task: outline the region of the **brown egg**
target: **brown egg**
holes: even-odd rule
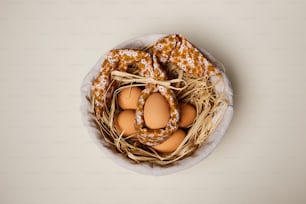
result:
[[[170,153],[176,150],[179,145],[181,144],[184,139],[186,135],[186,134],[183,130],[179,129],[171,135],[167,140],[162,143],[158,145],[153,147],[156,150],[163,153]]]
[[[151,129],[157,129],[166,127],[168,122],[170,118],[170,109],[169,105],[166,100],[162,95],[158,93],[153,93],[155,94],[150,95],[147,100],[144,106],[144,118],[146,126]]]
[[[127,110],[120,112],[117,118],[117,125],[119,133],[124,131],[123,135],[126,136],[128,136],[135,133],[136,131],[134,126],[136,117],[135,111],[131,110]]]
[[[192,105],[188,104],[180,104],[180,116],[179,127],[187,127],[192,124],[196,116],[196,110]]]
[[[137,87],[127,87],[129,88],[122,89],[120,93],[118,95],[118,102],[120,107],[125,110],[130,109],[136,109],[138,101],[138,99],[141,93],[141,89]]]

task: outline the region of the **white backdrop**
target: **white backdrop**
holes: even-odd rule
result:
[[[40,0],[2,0],[0,4],[0,144],[0,203],[21,203],[25,204],[42,203],[52,204],[105,203],[262,203],[306,203],[306,173],[306,129],[304,116],[306,112],[306,79],[305,61],[306,53],[305,0],[215,0],[186,0],[182,1],[166,0],[143,1],[139,0],[110,0],[104,1],[66,0],[60,1]],[[197,165],[187,170],[168,176],[156,177],[141,175],[122,168],[104,156],[101,151],[89,136],[81,121],[79,108],[80,104],[80,86],[83,78],[104,52],[121,42],[131,38],[150,33],[181,33],[195,44],[205,49],[225,64],[227,74],[233,85],[235,96],[235,114],[231,125],[223,141],[209,157]]]

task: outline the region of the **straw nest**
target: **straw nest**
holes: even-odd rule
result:
[[[106,141],[113,150],[115,154],[121,154],[135,163],[141,163],[145,162],[156,165],[163,166],[173,165],[177,161],[192,155],[201,145],[205,145],[205,141],[216,128],[221,120],[228,106],[228,102],[222,90],[216,91],[216,84],[224,82],[221,74],[214,76],[211,78],[206,77],[202,78],[197,78],[192,75],[184,73],[179,68],[170,66],[165,67],[168,75],[173,79],[166,81],[159,81],[142,77],[138,75],[132,67],[129,73],[116,71],[112,72],[113,83],[115,83],[117,88],[114,92],[110,105],[108,103],[102,117],[99,121],[92,111],[92,116],[96,123],[100,131],[101,135],[100,139]],[[148,83],[159,84],[164,86],[173,90],[178,101],[191,104],[196,108],[196,117],[191,127],[185,129],[187,134],[184,140],[178,148],[174,152],[166,154],[157,152],[152,148],[142,144],[134,136],[124,137],[119,133],[115,127],[115,117],[120,111],[117,99],[118,93],[124,88],[136,86],[143,87]],[[92,100],[88,99],[92,104]]]

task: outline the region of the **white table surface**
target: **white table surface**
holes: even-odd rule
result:
[[[59,1],[43,0],[2,0],[0,4],[0,147],[0,204],[25,204],[42,203],[46,204],[121,203],[200,203],[306,203],[306,124],[305,120],[306,108],[306,38],[306,2],[302,0],[191,0],[187,1],[161,0],[148,1],[136,0],[125,1],[113,0],[102,1],[70,0]],[[115,45],[127,39],[149,33],[181,33],[198,46],[206,49],[226,65],[229,78],[232,82],[235,94],[235,116],[226,136],[213,154],[196,166],[189,169],[169,176],[155,177],[141,175],[119,167],[103,155],[98,147],[89,136],[80,119],[80,86],[83,78],[102,54]]]

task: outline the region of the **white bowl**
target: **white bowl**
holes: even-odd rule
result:
[[[83,81],[81,87],[81,105],[82,121],[87,128],[90,134],[94,139],[105,155],[121,166],[139,173],[154,175],[165,175],[180,171],[195,165],[208,156],[216,147],[224,136],[225,133],[231,121],[233,114],[233,93],[231,85],[226,75],[225,76],[223,64],[219,62],[205,50],[201,49],[208,59],[215,64],[221,70],[224,81],[216,87],[216,91],[221,90],[225,92],[225,97],[229,100],[229,105],[221,121],[213,133],[208,138],[205,143],[192,154],[192,155],[177,162],[173,165],[166,167],[161,167],[157,165],[147,164],[149,163],[136,164],[121,154],[119,153],[114,153],[107,142],[100,139],[99,140],[100,134],[95,122],[90,116],[91,110],[91,105],[87,99],[90,95],[91,85],[101,68],[102,63],[104,59],[103,55],[86,76]],[[113,48],[113,49],[128,48],[142,48],[150,46],[159,39],[170,34],[152,34],[135,38],[124,42]]]

